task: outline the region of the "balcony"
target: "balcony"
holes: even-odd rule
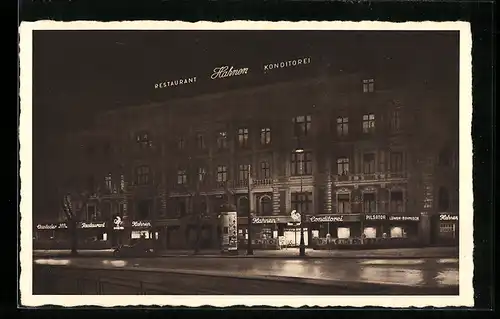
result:
[[[333,175],[333,181],[337,184],[349,183],[372,182],[389,182],[397,180],[406,179],[407,177],[407,172],[390,172],[380,173],[376,173],[366,174],[351,174]]]

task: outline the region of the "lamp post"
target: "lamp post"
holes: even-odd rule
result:
[[[303,159],[304,149],[299,146],[295,151],[296,154],[300,154],[299,168],[300,176],[300,211],[299,209],[300,217],[300,234],[299,255],[302,257],[306,256],[305,255],[305,250],[304,229],[303,225],[304,223],[304,212],[302,211],[303,195]]]
[[[248,185],[248,200],[247,221],[247,226],[248,224],[247,231],[248,236],[247,243],[247,255],[253,255],[252,238],[252,227],[251,206],[251,186],[252,182],[251,177],[251,165],[249,165],[248,168],[248,175],[247,179]]]

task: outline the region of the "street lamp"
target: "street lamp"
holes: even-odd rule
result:
[[[304,226],[303,228],[304,220],[304,212],[302,211],[303,193],[303,157],[304,149],[300,146],[295,149],[295,153],[301,155],[300,162],[299,160],[300,182],[300,211],[299,209],[300,217],[300,234],[299,255],[302,257],[306,256],[305,255],[305,251],[304,230]]]

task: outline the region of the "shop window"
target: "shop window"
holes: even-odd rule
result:
[[[365,227],[364,230],[363,234],[365,235],[365,238],[376,238],[376,228],[372,227]]]
[[[392,227],[390,231],[390,237],[393,238],[403,238],[405,234],[405,233],[402,227]]]
[[[134,239],[140,239],[142,237],[146,239],[151,239],[150,232],[145,230],[140,230],[142,231],[132,231],[131,234],[131,238]]]
[[[449,196],[448,191],[446,188],[442,187],[440,187],[438,193],[438,210],[441,212],[445,212],[448,210],[449,206]]]
[[[337,230],[337,237],[341,239],[346,239],[350,238],[350,228],[344,227],[339,227]]]
[[[351,211],[350,194],[338,194],[337,197],[337,207],[338,213],[350,213]]]
[[[441,222],[439,227],[440,235],[443,237],[455,238],[456,234],[456,225],[455,223],[445,222]]]

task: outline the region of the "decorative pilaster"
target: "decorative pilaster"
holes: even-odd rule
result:
[[[331,214],[332,212],[332,179],[330,174],[328,173],[326,177],[325,197],[325,207],[326,213]]]

